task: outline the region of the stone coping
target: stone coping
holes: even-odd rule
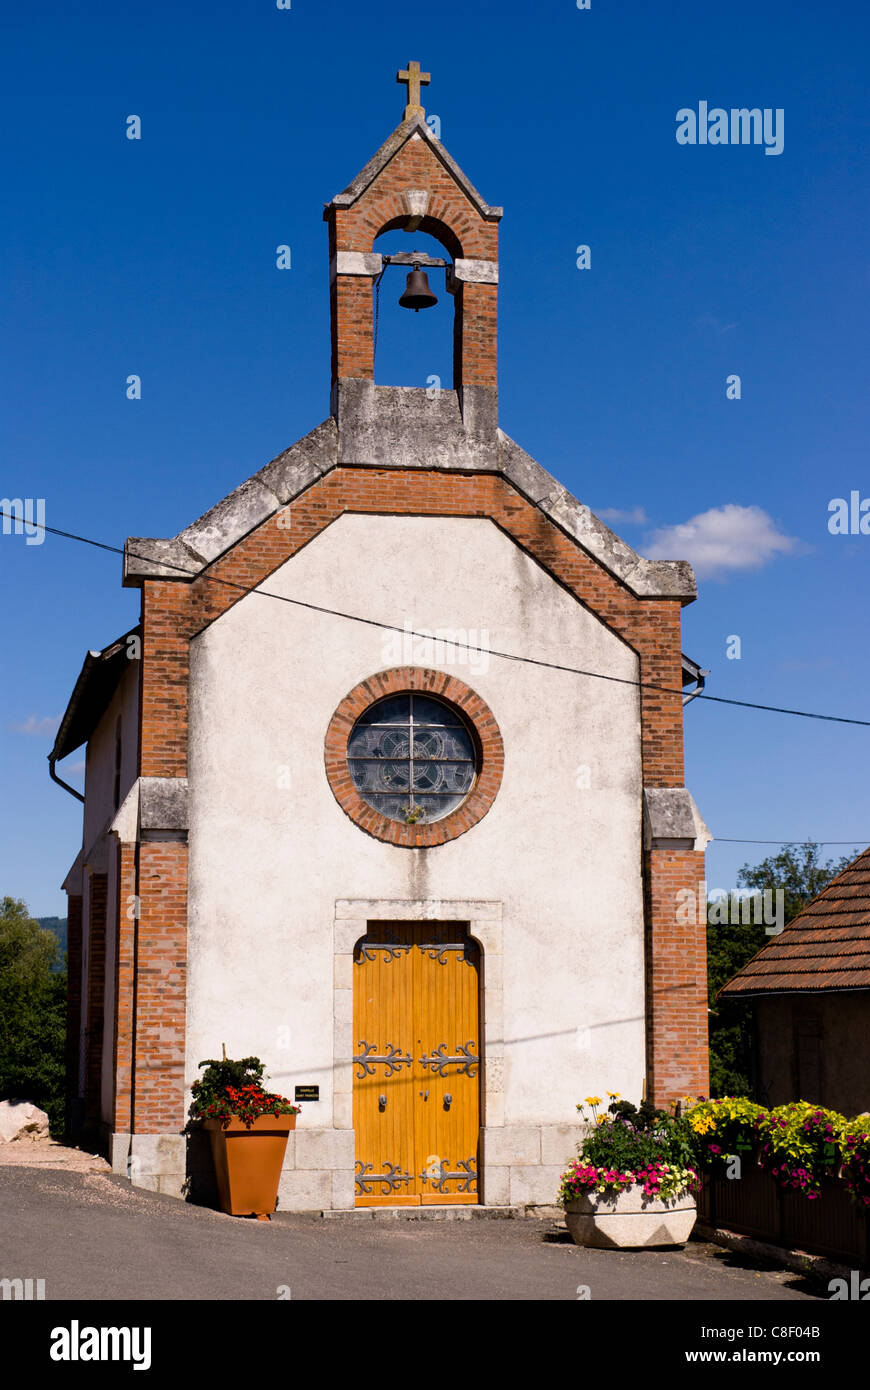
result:
[[[257,472],[196,521],[172,538],[129,537],[124,548],[124,585],[137,586],[149,577],[190,581],[242,539],[337,466],[419,468],[498,473],[639,598],[678,598],[685,604],[698,595],[692,567],[687,561],[650,561],[639,555],[495,424],[493,403],[484,390],[460,392],[441,390],[432,398],[425,388],[377,386],[369,381],[342,380],[334,406],[336,413]]]

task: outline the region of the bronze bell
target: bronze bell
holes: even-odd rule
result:
[[[431,291],[426,273],[415,263],[412,270],[407,275],[406,289],[399,301],[400,306],[418,311],[422,308],[434,306],[437,302],[437,296]]]

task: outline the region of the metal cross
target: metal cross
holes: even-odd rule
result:
[[[422,118],[426,114],[420,102],[421,90],[421,85],[429,85],[432,74],[421,72],[419,61],[410,61],[407,69],[397,72],[397,82],[407,85],[407,102],[403,119],[407,120],[415,116]]]

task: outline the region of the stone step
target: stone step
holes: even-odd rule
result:
[[[440,1205],[385,1207],[374,1207],[334,1210],[323,1210],[320,1214],[323,1219],[354,1222],[369,1221],[377,1222],[459,1220],[484,1219],[491,1220],[524,1219],[528,1217],[551,1219],[562,1219],[563,1213],[557,1208],[546,1208],[522,1206],[457,1205]]]

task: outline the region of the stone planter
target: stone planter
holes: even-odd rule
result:
[[[600,1193],[592,1191],[566,1204],[565,1211],[567,1227],[576,1245],[600,1248],[642,1248],[660,1246],[685,1245],[694,1226],[697,1214],[695,1198],[688,1192],[668,1202],[644,1197],[641,1185],[637,1184],[621,1192]]]

